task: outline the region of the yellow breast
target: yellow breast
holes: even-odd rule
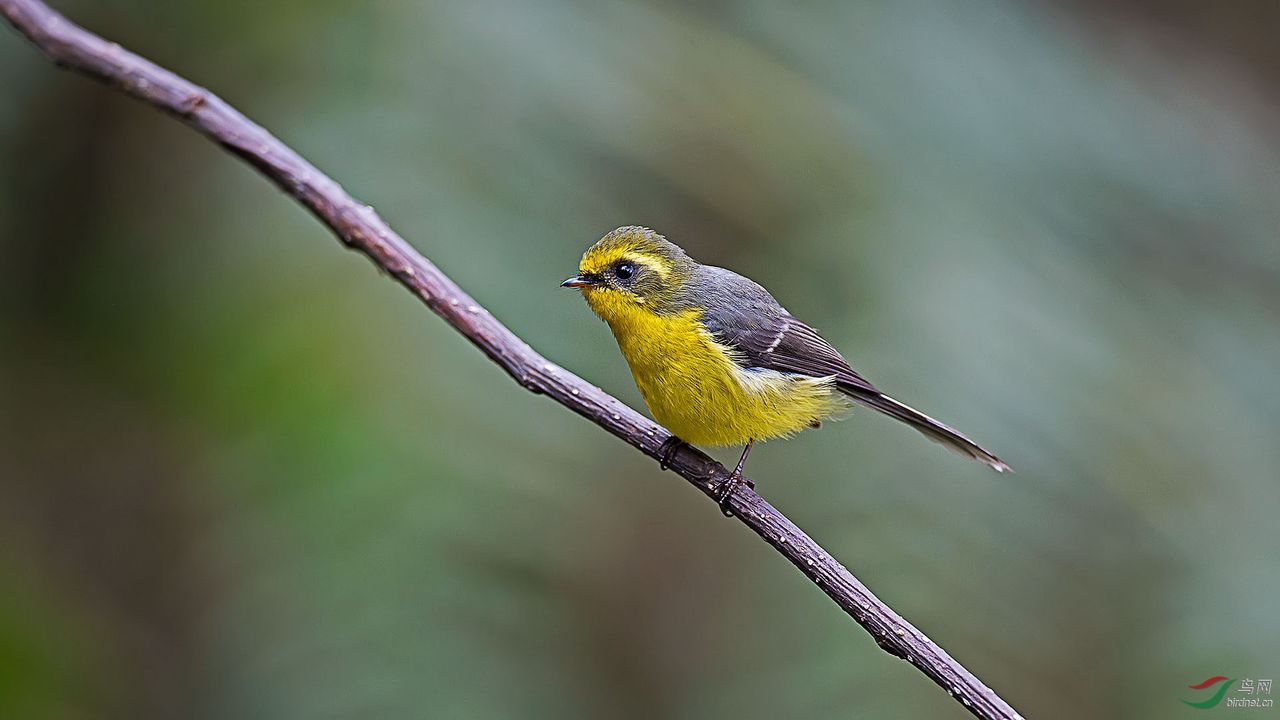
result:
[[[810,378],[763,369],[743,370],[733,361],[730,349],[717,342],[702,326],[697,310],[689,310],[669,315],[656,315],[637,303],[588,292],[586,297],[593,310],[608,322],[630,367],[637,386],[656,420],[677,436],[690,443],[706,445],[734,445],[788,435],[843,411],[847,406],[830,378]]]

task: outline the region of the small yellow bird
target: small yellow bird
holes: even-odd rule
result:
[[[741,481],[742,468],[754,442],[790,435],[846,411],[851,400],[908,424],[935,441],[1002,472],[1010,469],[1006,463],[957,431],[887,396],[853,370],[844,358],[812,328],[790,315],[764,288],[749,279],[723,268],[699,264],[673,243],[648,228],[629,226],[612,230],[584,253],[577,274],[564,281],[561,286],[580,289],[592,311],[609,324],[640,392],[656,420],[676,436],[664,446],[664,466],[681,443],[716,446],[746,445],[734,471],[717,489],[716,496],[726,515],[728,499]]]

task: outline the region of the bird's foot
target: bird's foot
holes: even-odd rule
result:
[[[732,517],[729,505],[731,498],[740,485],[745,485],[750,488],[754,488],[754,482],[743,478],[740,470],[735,470],[724,479],[716,483],[713,487],[713,495],[725,517]]]
[[[659,457],[660,469],[664,471],[668,469],[676,453],[683,447],[688,446],[685,442],[676,436],[672,435],[661,443],[659,450]]]

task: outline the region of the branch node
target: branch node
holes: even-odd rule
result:
[[[206,104],[207,98],[203,92],[193,92],[182,99],[180,107],[182,116],[191,117]],[[118,51],[120,46],[114,44],[114,48]]]

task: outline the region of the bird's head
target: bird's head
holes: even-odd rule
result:
[[[621,314],[643,310],[657,314],[664,314],[674,309],[687,292],[689,284],[698,265],[679,247],[647,227],[627,226],[609,232],[585,252],[579,264],[579,273],[562,282],[562,286],[580,289],[594,312],[605,320],[610,320]]]

